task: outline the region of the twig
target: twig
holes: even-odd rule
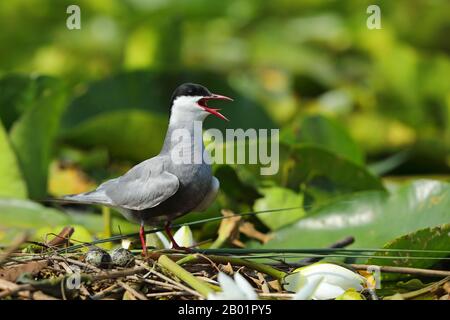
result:
[[[295,294],[287,293],[259,293],[259,297],[270,298],[277,298],[292,299],[292,298],[294,295]]]
[[[176,290],[181,288],[172,284],[159,281],[151,279],[141,278],[136,278],[136,279],[146,283],[156,285],[162,287],[164,287],[165,289]]]
[[[57,298],[53,297],[46,294],[41,291],[37,291],[32,293],[32,298],[35,300],[60,300]],[[25,296],[20,293],[19,294],[21,296]],[[24,291],[23,293],[25,293]]]
[[[48,248],[49,247],[54,247],[63,246],[69,244],[70,237],[71,237],[75,230],[74,228],[70,226],[66,226],[61,230],[59,234],[53,234],[55,236],[52,240],[48,241],[47,240],[45,244],[39,244]],[[52,234],[47,234],[47,236]]]
[[[450,271],[440,270],[425,269],[415,268],[404,267],[384,266],[378,266],[381,272],[392,273],[410,274],[414,275],[423,276],[429,276],[433,277],[450,276]],[[359,264],[350,264],[350,266],[357,270],[367,270],[368,268],[373,267],[373,265]]]
[[[108,279],[120,278],[135,274],[141,273],[147,270],[143,267],[138,267],[136,268],[132,268],[118,271],[110,272],[106,272],[102,274],[94,275],[86,275],[87,278],[92,280],[93,281]]]
[[[51,259],[65,262],[67,263],[68,262],[75,265],[82,267],[86,269],[90,269],[93,271],[99,273],[104,271],[92,265],[84,263],[84,262],[77,260],[69,258],[62,256],[52,256],[48,258]]]
[[[135,297],[139,299],[140,300],[148,300],[146,297],[146,296],[139,292],[138,291],[127,284],[120,280],[117,280],[117,283],[123,288]]]
[[[33,286],[29,284],[18,285],[12,282],[2,279],[0,279],[0,289],[5,290],[2,292],[0,292],[0,298],[3,298],[12,295],[14,295],[21,291],[28,291],[33,289]]]
[[[115,293],[115,291],[121,291],[125,290],[123,288],[119,288],[119,285],[115,283],[107,288],[93,295],[89,296],[90,299],[94,300],[98,300],[102,299],[108,295],[112,293]]]
[[[147,266],[143,263],[139,261],[136,261],[136,263],[144,268],[151,273],[155,274],[157,276],[162,279],[167,281],[181,289],[186,291],[190,293],[195,296],[203,298],[203,296],[199,294],[199,293],[180,283],[175,281],[172,279],[166,276]]]
[[[178,296],[187,295],[190,293],[177,291],[172,291],[170,292],[152,293],[146,294],[146,297],[154,297],[171,296]]]
[[[29,236],[28,232],[25,232],[16,237],[11,246],[6,249],[1,255],[0,253],[0,266],[5,262],[12,253],[18,249],[19,249],[20,246],[27,241]]]

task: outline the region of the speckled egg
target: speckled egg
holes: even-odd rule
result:
[[[110,255],[105,251],[99,248],[91,248],[87,253],[85,257],[85,262],[92,265],[96,267],[105,269],[110,268],[112,264],[112,260]]]
[[[134,266],[135,262],[135,260],[134,256],[129,250],[119,247],[111,251],[111,254],[112,262],[115,266],[122,267],[130,267]]]

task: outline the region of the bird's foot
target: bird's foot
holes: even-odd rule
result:
[[[171,226],[170,222],[167,222],[164,227],[166,233],[169,238],[170,241],[172,246],[172,249],[183,251],[188,253],[192,253],[193,252],[190,248],[181,246],[179,246],[174,238],[171,230]]]

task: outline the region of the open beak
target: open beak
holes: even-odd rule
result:
[[[219,100],[232,101],[234,100],[230,98],[225,96],[216,94],[212,94],[211,96],[206,96],[199,100],[198,104],[206,111],[216,116],[221,119],[228,121],[229,121],[225,116],[220,113],[220,109],[216,109],[208,107],[207,102],[210,100]]]

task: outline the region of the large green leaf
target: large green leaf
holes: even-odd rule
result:
[[[164,138],[167,125],[167,121],[161,115],[145,111],[137,110],[118,110],[93,116],[69,132],[64,136],[65,140],[76,145],[90,148],[98,146],[106,147],[113,157],[138,161],[152,156],[158,153],[162,145]]]
[[[279,212],[270,212],[259,214],[257,216],[266,226],[272,230],[276,230],[282,227],[292,223],[302,218],[305,214],[304,210],[300,207],[303,205],[303,195],[295,192],[289,189],[277,187],[272,187],[270,188],[264,188],[260,189],[260,193],[262,193],[264,197],[256,200],[254,206],[254,211],[260,211],[269,210],[275,208],[292,208],[299,207],[298,209]]]
[[[5,199],[0,198],[0,224],[1,228],[6,228],[35,229],[50,226],[62,225],[70,223],[70,218],[63,213],[55,209],[47,208],[29,200]]]
[[[436,263],[436,260],[420,259],[408,259],[411,255],[425,257],[441,258],[447,256],[450,248],[450,224],[448,223],[433,227],[425,228],[402,236],[386,244],[383,248],[388,249],[424,250],[424,252],[417,253],[392,251],[388,252],[376,253],[376,256],[388,257],[389,256],[398,256],[399,258],[393,260],[380,258],[375,257],[368,259],[367,263],[377,265],[388,265],[421,268],[427,268]],[[442,252],[426,252],[427,250],[434,251],[445,251],[448,253]]]
[[[348,236],[356,237],[353,247],[362,248],[380,248],[393,239],[422,228],[433,227],[450,221],[448,210],[450,206],[450,184],[431,180],[419,180],[400,188],[393,194],[389,195],[383,192],[377,191],[363,192],[346,196],[312,212],[311,215],[297,222],[274,233],[274,238],[264,246],[268,248],[290,248],[325,247]],[[446,250],[450,250],[450,242],[446,241]]]
[[[300,145],[291,149],[289,158],[289,162],[285,162],[287,170],[282,171],[284,183],[291,188],[295,188],[301,184],[304,184],[306,188],[320,190],[332,194],[339,194],[367,190],[384,190],[381,180],[369,172],[366,168],[344,158],[321,147],[306,145]]]
[[[22,178],[18,164],[14,152],[11,147],[6,133],[3,128],[2,124],[0,122],[0,155],[1,153],[0,162],[0,196],[5,197],[26,198],[27,196],[26,186]]]
[[[316,145],[323,147],[323,148],[354,162],[358,164],[363,164],[364,158],[362,151],[358,145],[353,140],[343,126],[333,119],[320,115],[311,115],[306,117],[300,122],[295,122],[293,126],[283,131],[284,137],[289,143],[302,143]]]
[[[52,148],[58,129],[61,115],[65,105],[65,89],[59,80],[47,77],[39,77],[29,80],[35,82],[35,88],[39,93],[34,96],[34,98],[28,101],[29,105],[19,119],[13,123],[10,133],[10,138],[20,164],[23,175],[27,185],[29,196],[33,198],[42,198],[46,196],[47,192],[47,178]]]
[[[40,229],[68,225],[81,225],[93,234],[97,234],[103,231],[104,223],[101,215],[89,213],[73,213],[67,214],[56,209],[48,208],[31,201],[25,200],[0,198],[0,241],[11,240],[16,235],[19,230],[30,230],[35,231]],[[135,232],[138,226],[119,218],[114,217],[112,221],[113,231],[116,233],[122,232],[123,233]]]
[[[32,105],[33,100],[39,99],[42,94],[42,90],[40,90],[37,81],[35,81],[30,77],[25,75],[11,74],[5,76],[0,79],[0,119],[7,131],[10,129],[13,124],[21,115],[25,111]]]

